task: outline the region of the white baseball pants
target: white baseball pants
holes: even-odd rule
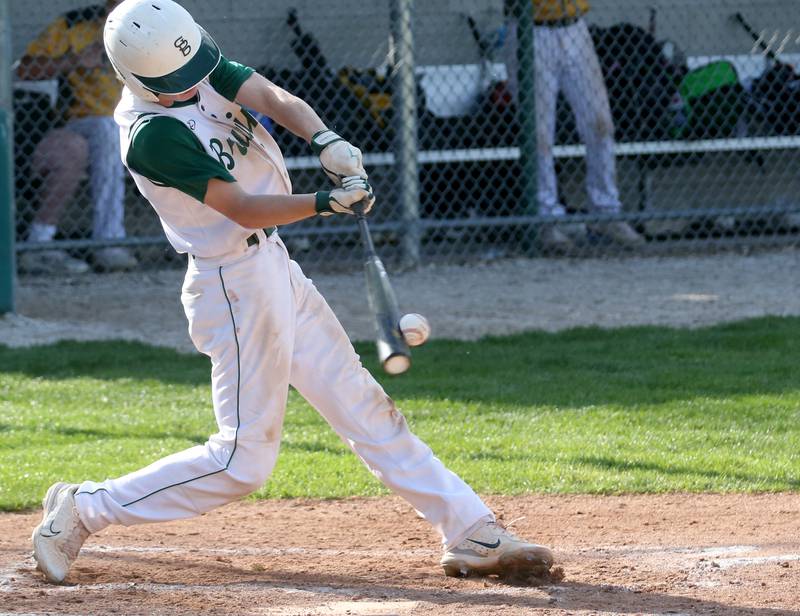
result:
[[[453,473],[409,429],[405,419],[373,377],[362,366],[342,326],[317,289],[288,255],[276,232],[268,238],[260,231],[260,244],[235,251],[221,259],[191,259],[181,294],[191,337],[198,350],[211,358],[213,405],[219,430],[205,443],[167,457],[131,474],[101,483],[84,482],[75,496],[79,515],[89,530],[95,533],[110,524],[129,525],[186,518],[205,512],[255,491],[267,480],[277,459],[289,384],[311,403],[378,479],[406,500],[441,533],[446,546],[461,540],[480,520],[494,520],[490,511],[469,486]]]
[[[559,201],[553,153],[556,124],[556,104],[559,91],[563,92],[574,113],[578,132],[586,147],[586,187],[589,204],[593,211],[608,213],[620,212],[621,207],[616,181],[616,169],[614,153],[614,128],[604,80],[592,39],[583,19],[571,25],[562,27],[534,26],[534,66],[537,139],[537,196],[541,215],[564,216],[565,210]],[[509,83],[514,94],[518,93],[517,72],[517,31],[516,22],[509,23],[506,49]]]
[[[92,238],[97,239],[116,239],[125,237],[124,218],[125,171],[120,159],[120,137],[119,128],[112,116],[92,116],[68,121],[65,125],[65,129],[80,135],[87,140],[89,148],[90,187],[93,204]]]

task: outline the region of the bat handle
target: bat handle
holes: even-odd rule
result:
[[[359,201],[358,203],[353,204],[352,209],[358,219],[365,218],[364,208],[365,206],[363,201]]]
[[[365,253],[368,256],[375,254],[375,247],[368,226],[364,209],[365,205],[362,201],[353,205],[352,208],[356,217]]]

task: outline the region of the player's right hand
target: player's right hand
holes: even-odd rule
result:
[[[368,213],[374,204],[375,198],[371,187],[367,180],[359,176],[350,176],[342,178],[342,187],[327,191],[320,191],[316,193],[316,210],[318,214],[325,216],[339,213],[355,215],[353,208],[356,204],[363,203],[363,213]]]
[[[312,137],[311,144],[312,149],[318,156],[323,170],[337,187],[342,186],[346,177],[353,176],[358,176],[365,179],[368,177],[363,165],[362,153],[359,149],[348,142],[336,133],[330,130],[325,130],[317,133]]]

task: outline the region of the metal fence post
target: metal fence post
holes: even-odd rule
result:
[[[520,128],[519,143],[520,152],[522,200],[525,214],[534,216],[538,214],[536,152],[537,147],[534,63],[534,49],[532,7],[530,0],[517,0],[514,7],[518,28],[518,42],[517,51],[519,92],[518,97],[518,116]]]
[[[0,314],[14,311],[14,282],[15,270],[13,180],[12,159],[13,153],[12,130],[13,117],[11,87],[11,39],[10,12],[7,0],[0,0]]]
[[[390,0],[390,11],[391,31],[393,42],[392,75],[392,104],[394,111],[395,149],[397,192],[400,198],[402,220],[404,227],[402,234],[403,265],[407,267],[415,267],[419,261],[421,231],[419,222],[419,181],[417,129],[417,111],[415,65],[413,50],[412,13],[414,0]]]

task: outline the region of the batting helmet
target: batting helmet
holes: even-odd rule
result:
[[[180,94],[189,90],[205,79],[218,65],[221,55],[219,48],[209,34],[196,23],[188,11],[172,0],[125,0],[108,15],[104,29],[104,43],[107,55],[120,78],[135,95],[149,101],[157,101],[157,94]]]

